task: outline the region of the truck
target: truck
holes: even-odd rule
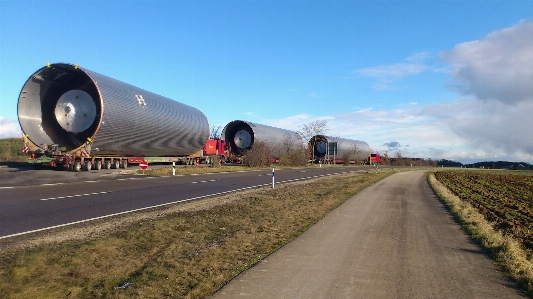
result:
[[[366,162],[371,165],[375,165],[380,164],[382,163],[381,156],[377,153],[370,153]]]

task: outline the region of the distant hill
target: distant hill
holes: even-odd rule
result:
[[[498,161],[491,161],[479,162],[467,164],[463,164],[459,162],[443,159],[438,161],[438,166],[451,167],[475,168],[494,169],[506,169],[529,170],[533,170],[533,165],[526,162],[520,162]]]
[[[466,164],[462,167],[473,168],[498,169],[505,169],[528,170],[533,170],[533,165],[525,162],[520,162],[498,161],[486,161],[484,162],[478,162],[471,164]]]

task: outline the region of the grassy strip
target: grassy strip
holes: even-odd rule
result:
[[[480,245],[492,256],[494,260],[502,266],[527,294],[531,298],[533,298],[533,262],[526,252],[516,240],[495,230],[489,222],[473,207],[470,204],[463,201],[449,190],[445,186],[435,179],[434,174],[428,175],[428,181],[440,200],[444,202],[459,223],[471,236]]]
[[[176,167],[176,175],[204,174],[209,173],[234,172],[243,171],[265,170],[265,168],[241,166],[237,165],[227,166],[209,166],[204,165],[200,166],[194,166]],[[124,173],[141,174],[155,176],[167,176],[173,174],[171,165],[170,167],[154,168],[153,169],[149,168],[144,171],[139,169],[133,169],[125,170]],[[294,167],[276,165],[274,169],[285,169],[294,168]],[[333,165],[328,164],[322,167],[333,167],[340,168],[345,166],[339,164]],[[309,166],[304,166],[301,168],[319,167],[315,165]],[[350,168],[354,168],[353,166]]]
[[[111,232],[89,240],[73,240],[14,251],[4,251],[0,256],[0,294],[7,298],[207,298],[236,276],[299,235],[353,195],[395,171],[364,171],[309,181],[278,185],[276,189],[265,188],[229,195],[233,198],[201,209],[183,210],[150,219],[138,220]],[[113,289],[126,282],[133,283],[126,289]]]

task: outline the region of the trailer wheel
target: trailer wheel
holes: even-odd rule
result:
[[[113,167],[115,169],[119,169],[120,165],[120,161],[118,160],[114,160]]]
[[[104,168],[107,169],[111,169],[111,164],[110,160],[105,160],[104,163]]]
[[[123,159],[121,162],[121,163],[120,167],[124,169],[126,169],[128,166],[128,161],[127,159]]]
[[[101,160],[96,160],[94,165],[94,169],[97,170],[101,170],[102,166],[102,164]]]
[[[81,170],[81,163],[79,161],[75,161],[73,165],[73,171],[78,172]]]
[[[86,160],[84,163],[84,169],[82,170],[89,171],[90,171],[92,166],[91,162],[90,160]]]

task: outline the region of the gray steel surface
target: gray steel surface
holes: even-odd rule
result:
[[[23,131],[35,145],[49,144],[57,144],[73,154],[87,145],[88,138],[92,139],[92,150],[94,155],[176,156],[190,155],[202,149],[209,136],[209,125],[206,116],[198,109],[80,67],[69,64],[58,63],[43,67],[32,75],[24,85],[19,97],[18,108],[19,122]],[[91,113],[92,105],[83,104],[88,99],[93,101],[97,112]]]
[[[351,160],[355,157],[355,160],[359,161],[367,159],[371,151],[370,147],[366,142],[362,141],[343,138],[320,135],[316,135],[311,138],[309,142],[312,144],[312,140],[315,139],[319,141],[315,143],[314,149],[314,153],[316,158],[326,158],[333,159],[334,157],[337,159],[341,158],[344,153],[348,153]],[[337,142],[337,153],[334,155],[328,151],[328,144],[333,142]],[[354,155],[354,151],[358,152]]]
[[[299,142],[300,138],[296,132],[288,130],[273,127],[240,120],[236,120],[227,124],[223,129],[221,139],[230,143],[233,154],[238,155],[244,150],[253,148],[254,143],[259,141],[266,142],[275,153],[283,141],[288,141]]]

